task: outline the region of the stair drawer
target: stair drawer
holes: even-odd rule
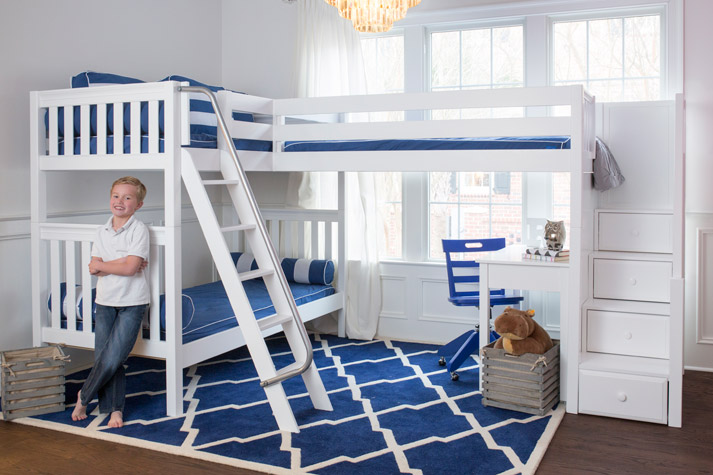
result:
[[[604,251],[648,252],[653,253],[673,253],[673,234],[672,229],[673,221],[672,214],[598,212],[598,249]]]
[[[583,413],[667,424],[667,379],[633,374],[613,373],[584,370],[580,370],[579,401],[579,411]]]
[[[593,310],[588,310],[587,314],[586,329],[586,351],[603,353],[666,359],[669,357],[669,317],[664,316]]]
[[[670,302],[670,282],[673,265],[669,262],[608,259],[594,258],[593,263],[594,283],[593,298],[628,300],[659,302]]]

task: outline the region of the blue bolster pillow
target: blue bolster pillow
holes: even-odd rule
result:
[[[330,260],[303,259],[289,258],[283,258],[281,264],[287,279],[294,282],[306,284],[314,284],[331,285],[333,281],[335,268],[334,263]]]
[[[82,285],[75,285],[75,314],[78,321],[83,321],[83,306]],[[71,305],[67,298],[66,282],[60,282],[60,300],[62,304],[60,308],[61,317],[66,318],[67,316],[68,305]],[[96,288],[92,288],[92,312],[94,312],[96,305],[95,301],[96,293]],[[48,298],[47,306],[51,312],[53,295],[50,294]]]
[[[328,260],[284,258],[281,261],[282,268],[288,281],[306,284],[312,284],[331,285],[334,279],[335,266],[332,260]],[[258,267],[253,255],[249,253],[233,252],[231,256],[236,267],[239,273],[257,269]]]

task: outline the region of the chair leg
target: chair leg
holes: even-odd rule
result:
[[[479,332],[473,331],[454,356],[447,362],[447,370],[453,374],[463,363],[465,360],[479,348]]]
[[[444,357],[449,357],[455,355],[463,345],[476,330],[470,330],[466,332],[440,348],[437,354]]]

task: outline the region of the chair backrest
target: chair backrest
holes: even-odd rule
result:
[[[454,299],[462,297],[479,297],[479,291],[475,290],[461,291],[457,290],[457,284],[464,284],[471,288],[479,283],[479,274],[477,269],[480,265],[472,259],[454,260],[451,254],[485,252],[494,251],[502,249],[506,246],[505,238],[489,238],[485,239],[443,239],[442,244],[446,259],[450,299]],[[491,290],[491,295],[503,294],[503,290]],[[453,269],[464,269],[464,271],[456,273]]]

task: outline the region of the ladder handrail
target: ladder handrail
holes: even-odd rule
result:
[[[177,91],[202,93],[208,96],[217,118],[217,124],[229,148],[230,154],[246,192],[251,209],[256,217],[257,229],[266,245],[281,288],[285,294],[292,314],[292,318],[297,327],[306,351],[306,358],[304,363],[300,366],[260,382],[262,388],[302,374],[308,370],[313,361],[313,352],[311,342],[300,316],[276,251],[269,235],[245,172],[241,164],[236,150],[214,93],[206,87],[194,86],[179,86]]]

